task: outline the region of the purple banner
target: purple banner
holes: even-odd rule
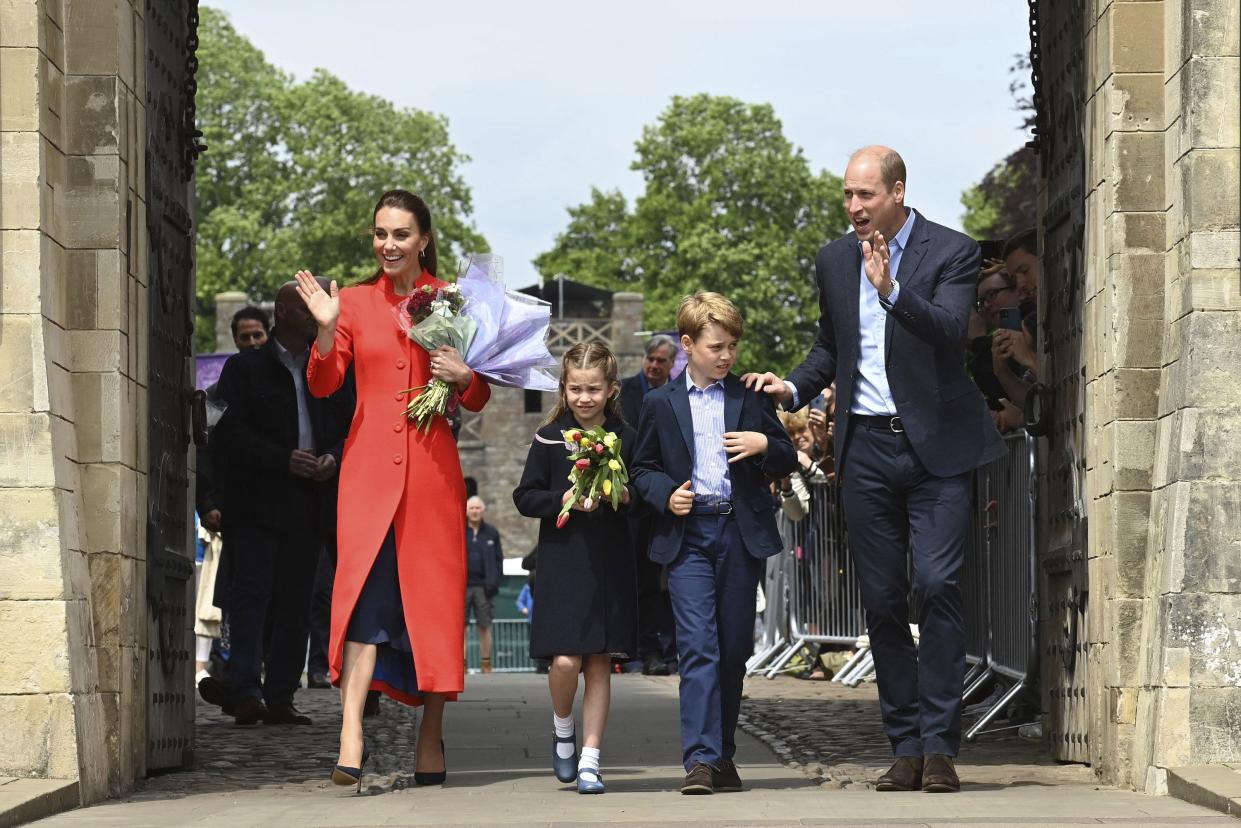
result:
[[[214,353],[212,354],[197,354],[196,359],[196,389],[203,390],[217,382],[225,361],[234,354],[228,353]]]

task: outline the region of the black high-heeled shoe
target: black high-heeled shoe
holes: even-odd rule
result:
[[[356,768],[336,764],[331,774],[331,780],[334,784],[342,786],[356,785],[356,793],[360,793],[364,768],[369,756],[369,751],[364,742],[360,767]]]
[[[416,784],[421,786],[442,785],[446,780],[446,752],[443,740],[440,741],[441,753],[444,762],[445,769],[438,772],[429,772],[415,771],[414,776],[414,780]]]

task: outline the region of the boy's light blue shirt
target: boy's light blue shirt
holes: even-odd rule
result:
[[[694,432],[694,449],[691,488],[697,501],[704,502],[728,501],[731,497],[731,481],[729,477],[727,456],[723,446],[723,435],[725,431],[725,394],[723,380],[717,380],[701,390],[693,381],[688,366],[684,373]]]

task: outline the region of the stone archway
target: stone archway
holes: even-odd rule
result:
[[[1060,188],[1061,171],[1049,165],[1042,203],[1044,251],[1060,256],[1063,213],[1082,212],[1080,431],[1085,487],[1076,497],[1048,482],[1065,504],[1081,498],[1091,527],[1085,553],[1089,609],[1065,592],[1077,618],[1076,635],[1045,632],[1044,648],[1077,639],[1090,679],[1076,690],[1086,712],[1087,756],[1106,781],[1159,791],[1167,768],[1194,761],[1240,761],[1241,644],[1230,621],[1241,614],[1235,514],[1241,511],[1241,289],[1238,285],[1239,219],[1238,0],[1164,0],[1085,4],[1081,19],[1067,20],[1045,0],[1050,20],[1081,27],[1060,57],[1049,48],[1040,67],[1044,79],[1081,91],[1082,192]],[[150,148],[185,152],[187,126],[161,114],[144,70],[151,44],[186,42],[165,1],[153,15],[142,0],[33,0],[0,4],[4,64],[0,85],[0,636],[0,721],[11,727],[0,747],[0,775],[65,779],[84,803],[128,791],[148,770],[148,671],[163,639],[146,624],[154,538],[145,515],[153,484],[148,422],[166,419],[182,444],[189,428],[152,399],[152,376],[170,372],[152,363],[152,271],[151,239],[187,222],[151,198]],[[181,538],[179,497],[160,484],[155,499],[171,519],[167,537]],[[188,618],[170,625],[165,662],[189,631]],[[175,667],[164,693],[191,693]],[[1076,130],[1052,125],[1052,134],[1072,142]],[[1081,66],[1082,81],[1065,80],[1068,65]],[[1057,36],[1043,26],[1038,34],[1050,44]]]

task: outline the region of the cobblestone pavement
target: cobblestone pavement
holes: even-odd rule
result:
[[[341,717],[338,692],[334,689],[299,690],[294,704],[313,721],[311,725],[262,725],[239,727],[216,707],[198,699],[196,765],[190,770],[148,778],[136,797],[164,798],[193,794],[270,788],[315,789],[331,787],[327,778],[336,760]],[[377,793],[413,786],[412,770],[418,713],[412,708],[386,700],[381,702],[379,716],[366,719],[367,741],[370,753],[363,792]]]
[[[892,755],[882,728],[876,684],[867,681],[853,689],[830,681],[813,681],[782,676],[769,680],[761,677],[746,679],[740,726],[769,746],[786,766],[796,768],[826,789],[873,789],[874,781],[892,763]],[[1093,777],[1088,767],[1055,763],[1041,743],[1029,741],[1010,731],[981,735],[976,742],[963,743],[957,767],[965,785],[1013,784],[1038,785],[1091,784]]]
[[[366,720],[372,754],[361,795],[329,783],[339,727],[338,695],[332,690],[299,691],[297,702],[314,725],[238,727],[212,707],[199,706],[196,768],[147,779],[133,796],[55,815],[38,823],[41,828],[273,828],[287,826],[460,826],[681,825],[694,828],[731,826],[916,825],[944,828],[962,825],[1165,825],[1235,824],[1231,818],[1166,798],[1099,787],[1086,768],[1053,766],[1033,747],[1008,739],[968,746],[961,769],[967,787],[960,795],[878,794],[865,789],[887,763],[873,686],[854,690],[787,678],[750,684],[746,726],[764,735],[784,764],[748,733],[737,734],[744,792],[710,797],[680,797],[678,688],[676,677],[622,676],[613,681],[612,707],[604,753],[607,796],[580,796],[550,774],[551,722],[545,677],[526,674],[468,676],[465,695],[447,711],[449,779],[444,786],[417,789],[411,781],[418,712],[385,700],[378,718]]]

